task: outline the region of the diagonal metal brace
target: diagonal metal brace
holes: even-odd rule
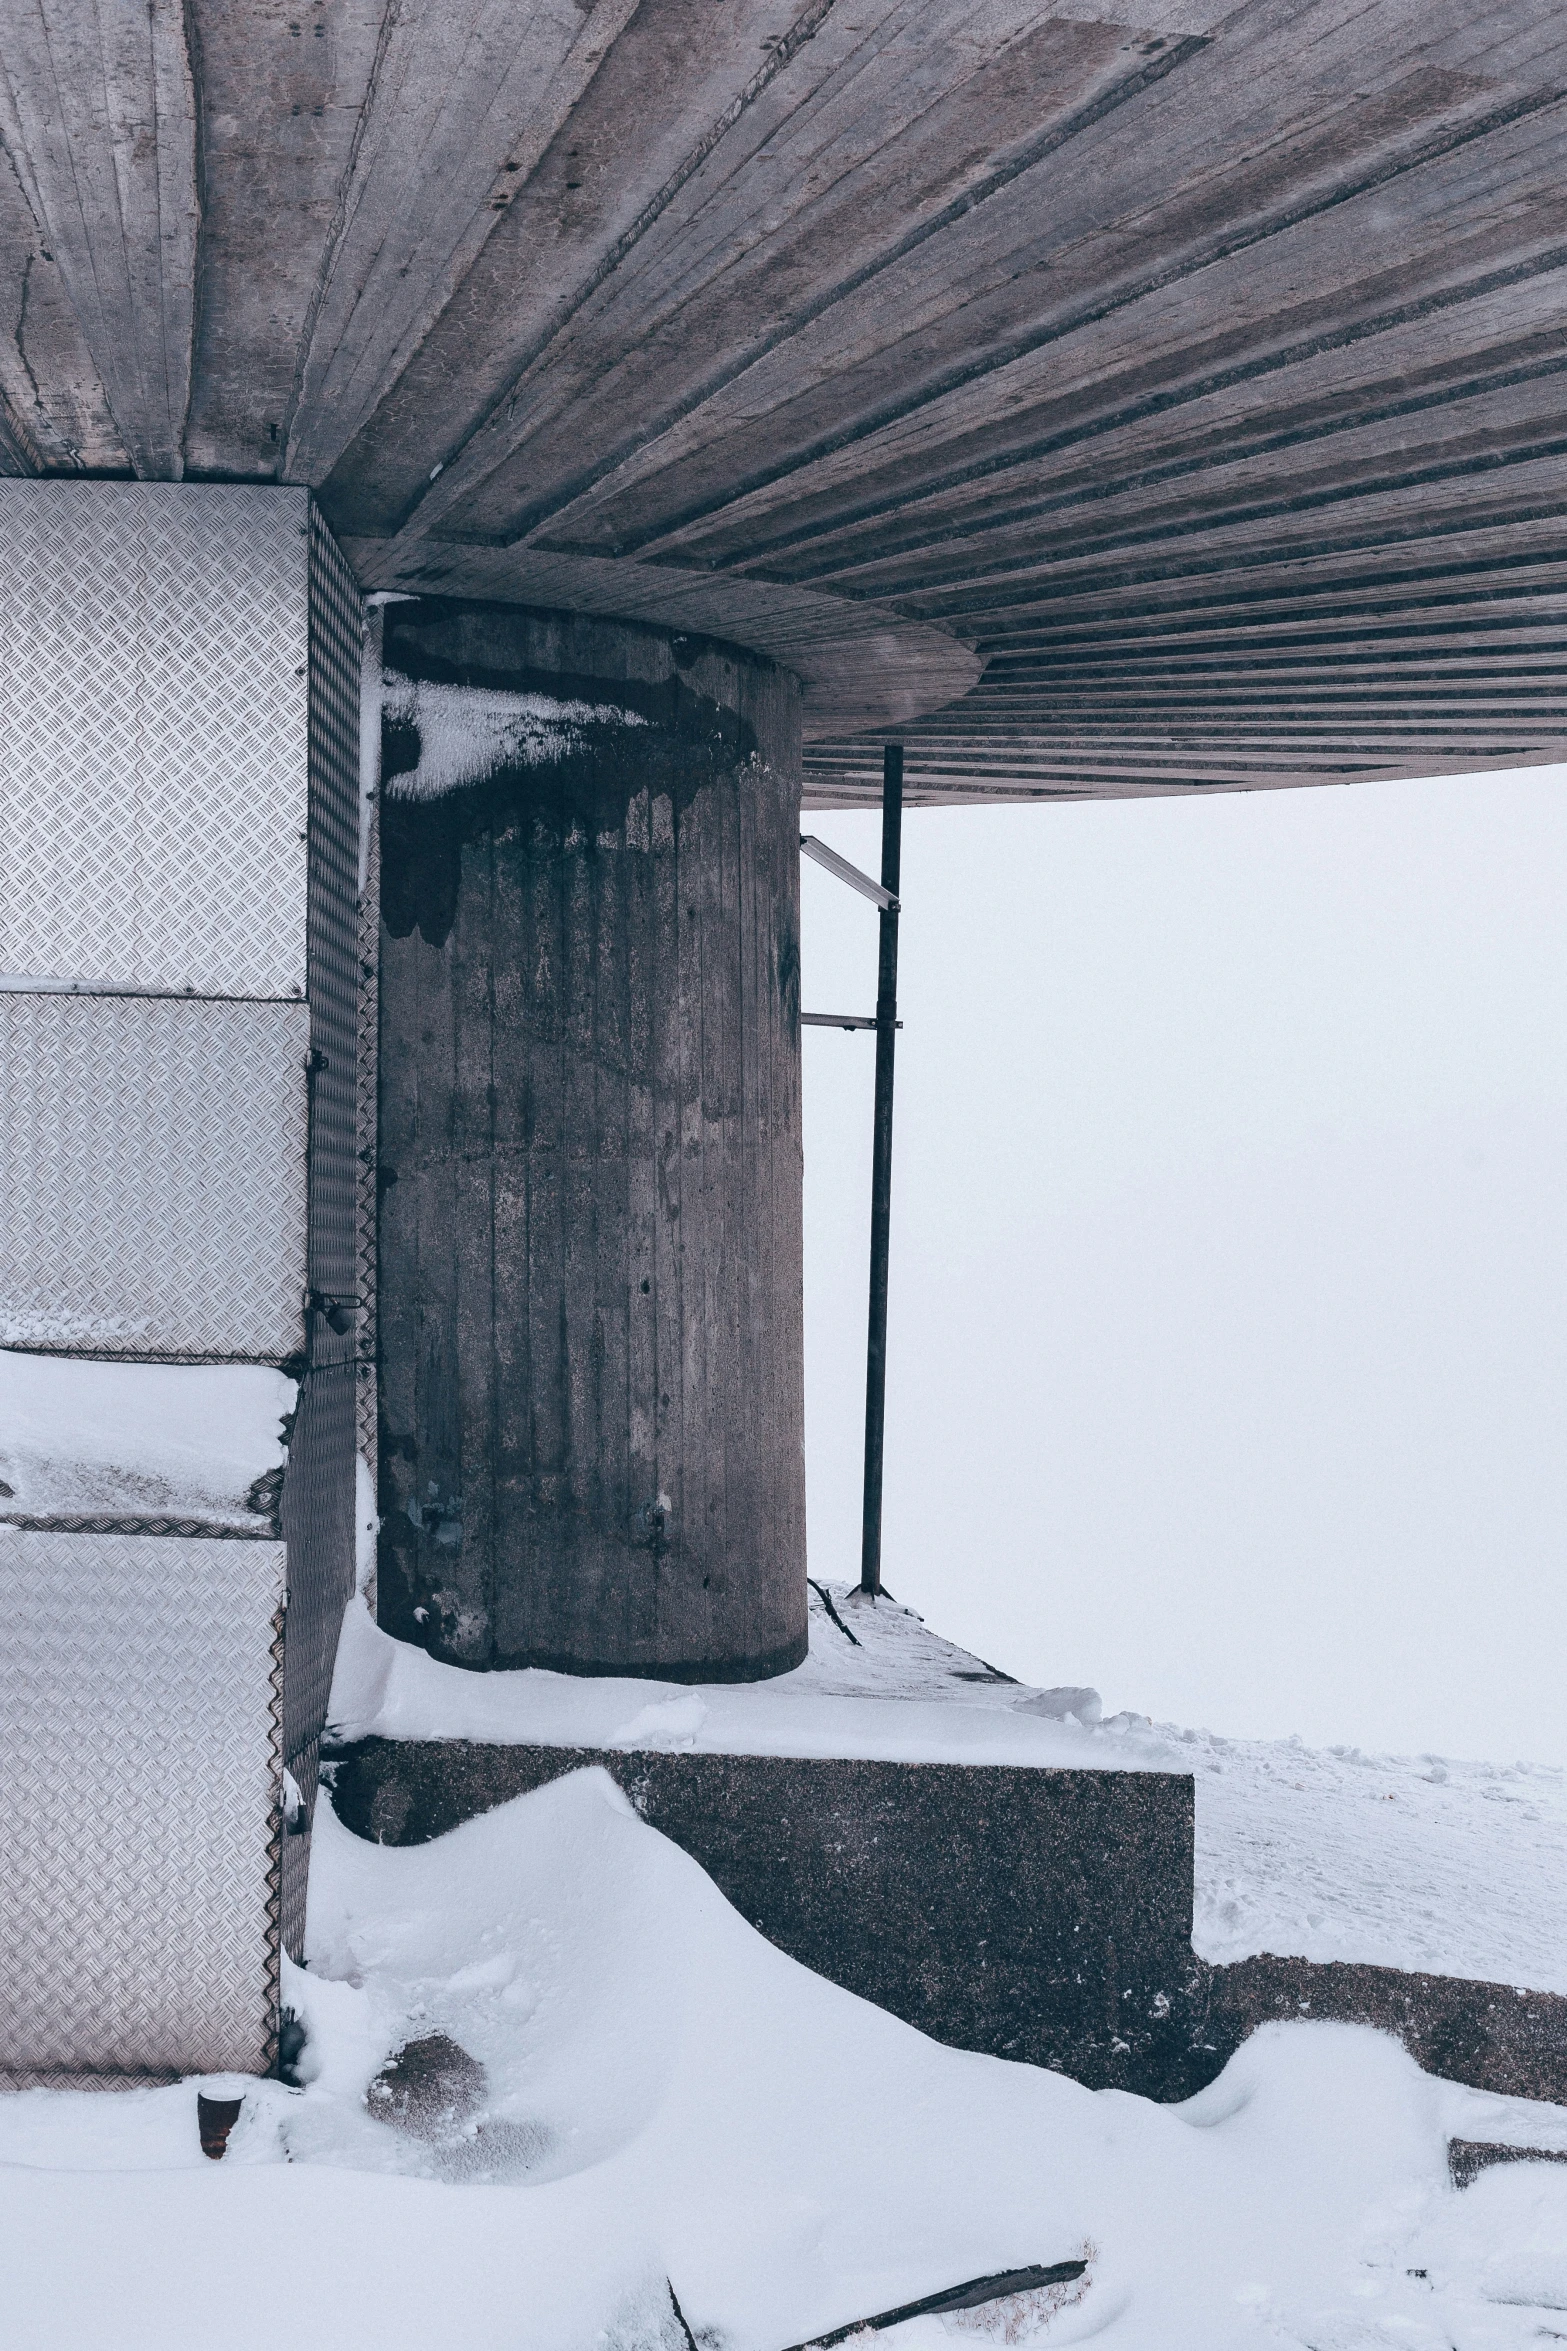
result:
[[[800,847],[803,854],[878,906],[882,912],[897,914],[901,905],[895,895],[815,837],[801,834]]]
[[[837,1015],[802,1012],[799,1016],[801,1026],[839,1028],[847,1030],[876,1030],[879,1024],[876,1016]],[[893,1024],[901,1030],[903,1024],[900,1020]]]

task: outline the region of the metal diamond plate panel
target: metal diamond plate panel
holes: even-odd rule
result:
[[[288,1604],[284,1716],[285,1758],[291,1761],[318,1737],[324,1722],[341,1622],[354,1582],[356,1364],[349,1360],[308,1371],[301,1385],[299,1405],[290,1439],[282,1502],[282,1526],[288,1549]]]
[[[286,1820],[281,1850],[280,1933],[282,1948],[296,1964],[303,1964],[307,1913],[308,1884],[313,1826],[319,1790],[320,1743],[318,1739],[288,1760],[286,1767],[297,1791],[297,1813],[292,1826]]]
[[[0,1601],[7,1629],[0,1656],[0,2041],[8,2070],[267,2070],[274,2053],[281,1767],[279,1637],[285,1559],[281,1544],[0,1531]]]
[[[306,1065],[309,1014],[305,1005],[0,994],[0,1086],[8,1108],[0,1127],[0,1342],[139,1358],[282,1361],[299,1351],[306,1264]]]
[[[110,2072],[74,2070],[67,2068],[0,2068],[0,2091],[31,2089],[63,2089],[81,2091],[123,2091],[168,2086],[181,2079],[178,2069],[169,2067]]]
[[[373,1492],[378,1474],[377,1333],[376,1294],[377,1285],[378,1045],[379,837],[378,812],[372,804],[369,814],[365,864],[366,886],[361,906],[358,1062],[358,1116],[357,1280],[362,1307],[358,1329],[359,1378],[357,1447],[367,1466]]]
[[[314,1291],[344,1300],[357,1296],[358,1115],[360,786],[360,683],[363,613],[356,582],[318,515],[311,513],[309,768],[310,772],[308,978],[314,1052],[310,1142],[310,1282]]]
[[[302,995],[306,982],[306,824],[308,712],[307,493],[283,487],[0,481],[0,818],[7,847],[7,885],[0,911],[0,972],[104,985],[269,997]]]
[[[364,646],[361,697],[362,884],[359,911],[358,1084],[357,1137],[358,1142],[357,1261],[361,1313],[359,1325],[358,1450],[368,1469],[372,1493],[378,1476],[376,1257],[378,1190],[378,1052],[380,852],[379,833],[380,714],[382,647],[380,608],[370,615]]]

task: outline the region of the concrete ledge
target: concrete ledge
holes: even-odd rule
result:
[[[498,547],[418,537],[396,541],[357,537],[344,543],[365,590],[469,598],[534,610],[563,611],[690,634],[758,653],[795,673],[802,684],[805,740],[863,730],[896,731],[968,694],[982,675],[984,659],[941,623],[918,619],[865,599],[744,575],[517,546]]]
[[[1501,2095],[1567,2103],[1567,1996],[1523,1990],[1513,1986],[1353,1963],[1320,1963],[1266,1954],[1206,1970],[1208,2006],[1196,2036],[1212,2073],[1263,2022],[1309,2017],[1369,2025],[1397,2036],[1425,2071]]]
[[[1470,2186],[1484,2170],[1516,2163],[1567,2164],[1567,2151],[1526,2145],[1477,2141],[1455,2138],[1448,2143],[1449,2172],[1454,2186],[1461,2190]]]
[[[749,1923],[795,1959],[949,2045],[1056,2068],[1084,2082],[1175,2101],[1207,2084],[1260,2024],[1304,2018],[1364,2024],[1396,2035],[1426,2071],[1504,2095],[1567,2103],[1567,1997],[1393,1968],[1263,1955],[1213,1967],[1192,1953],[1193,1782],[1183,1774],[784,1758],[370,1738],[338,1752],[325,1772],[339,1816],[356,1835],[394,1845],[421,1843],[563,1773],[594,1764],[607,1769],[645,1818],[696,1858]]]
[[[1186,1774],[924,1764],[371,1739],[337,1752],[327,1773],[337,1814],[355,1834],[392,1845],[420,1843],[564,1773],[595,1764],[607,1769],[644,1818],[695,1857],[746,1919],[791,1957],[950,2045],[1058,2068],[1093,2086],[1117,2086],[1167,2098],[1193,2086],[1190,2017],[1203,1989],[1192,1952],[1193,1786]]]

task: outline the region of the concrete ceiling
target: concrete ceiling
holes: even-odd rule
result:
[[[1564,757],[1567,15],[1556,0],[1155,0],[1067,15],[1021,0],[211,0],[0,0],[0,465],[12,472],[310,483],[370,589],[422,587],[642,617],[759,646],[806,678],[812,799],[850,803],[879,782],[878,733],[901,732],[914,799],[1103,795],[1436,772]]]

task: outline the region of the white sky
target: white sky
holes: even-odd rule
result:
[[[907,813],[904,843],[884,1580],[943,1630],[1030,1681],[1095,1683],[1108,1703],[1227,1732],[1567,1764],[1567,768],[1498,776],[1164,801]],[[812,1574],[858,1575],[872,1037],[806,1032],[807,1433]],[[873,1011],[877,921],[869,904],[804,864],[804,1008]],[[871,871],[879,867],[879,818],[810,814],[804,826]]]

